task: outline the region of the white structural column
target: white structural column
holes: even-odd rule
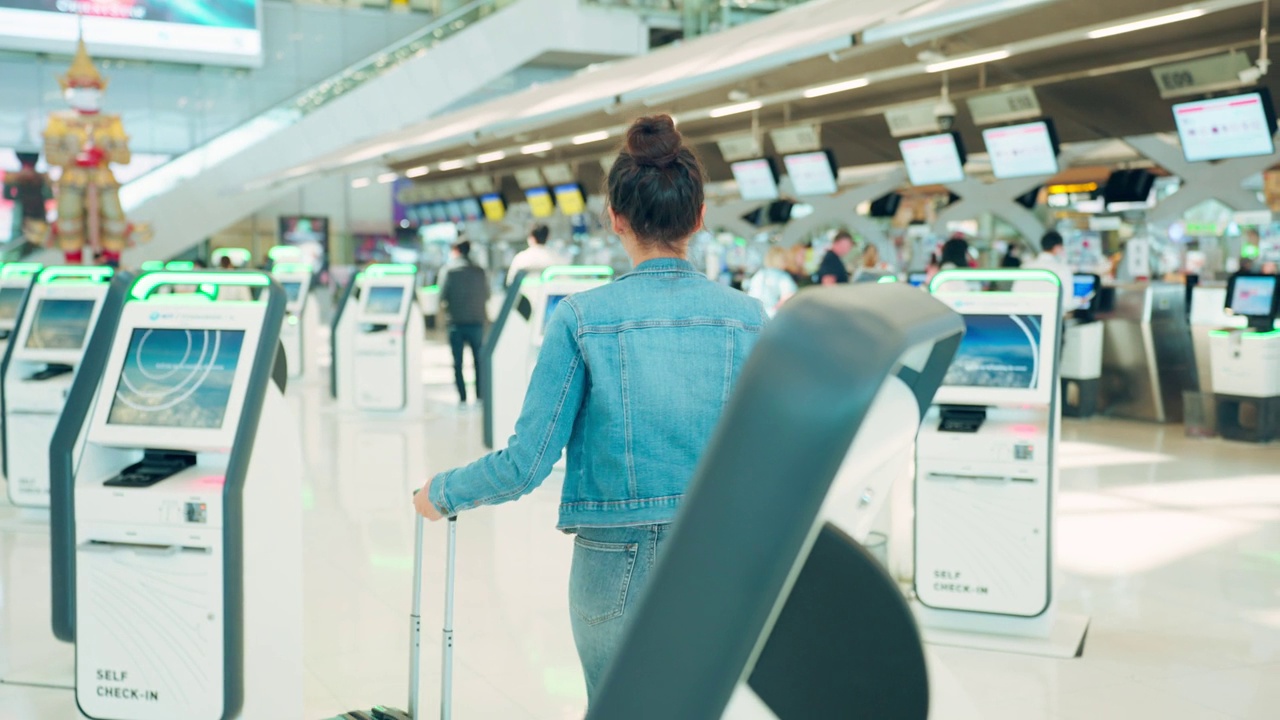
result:
[[[1242,186],[1244,180],[1271,167],[1280,161],[1280,153],[1265,156],[1210,162],[1187,163],[1179,144],[1161,135],[1125,137],[1124,141],[1146,157],[1181,179],[1183,184],[1179,190],[1162,201],[1147,214],[1149,222],[1159,225],[1179,221],[1187,211],[1206,200],[1216,199],[1235,210],[1265,209],[1253,192],[1245,190]]]
[[[858,214],[857,208],[862,202],[874,200],[903,186],[906,178],[905,168],[899,166],[865,184],[841,192],[833,196],[803,200],[814,207],[814,212],[809,216],[789,223],[784,229],[780,237],[780,244],[791,245],[804,239],[806,235],[833,223],[843,225],[867,241],[876,243],[883,257],[892,257],[892,243],[880,224],[875,219]]]
[[[1037,241],[1045,230],[1045,225],[1035,213],[1016,202],[1016,198],[1023,195],[1048,181],[1051,176],[985,181],[971,176],[960,182],[948,184],[947,188],[960,197],[958,201],[940,210],[934,228],[938,235],[945,235],[948,222],[975,218],[984,212],[989,212],[1005,221],[1031,242]]]

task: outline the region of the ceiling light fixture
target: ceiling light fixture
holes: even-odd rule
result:
[[[396,180],[398,176],[398,174],[394,172],[387,172],[389,173],[380,174],[377,178],[377,182],[381,184],[385,184],[390,183]]]
[[[1174,23],[1200,17],[1206,15],[1206,9],[1193,9],[1147,19],[1095,30],[1088,32],[1087,37],[1091,39],[1099,39]]]
[[[547,152],[553,149],[554,146],[552,142],[544,141],[523,146],[521,149],[522,154],[527,155]]]
[[[504,151],[499,150],[480,154],[476,159],[477,163],[483,164],[498,161],[503,159],[507,156]]]
[[[1001,50],[986,53],[932,63],[925,66],[925,72],[930,73],[942,72],[1005,59],[1011,56],[1011,50]]]
[[[867,78],[860,78],[821,86],[809,88],[803,91],[803,97],[808,98],[814,98],[846,91],[860,88],[868,86],[871,81]]]
[[[427,166],[416,166],[418,167],[411,168],[405,171],[405,176],[409,178],[415,178],[427,175],[430,171]]]
[[[365,177],[364,177],[353,180],[351,183],[351,188],[355,189],[359,189],[367,187],[371,184],[370,178]]]
[[[575,145],[581,145],[608,139],[609,135],[608,131],[598,131],[579,135],[572,137],[572,143]]]
[[[438,164],[438,169],[441,171],[449,171],[463,168],[465,165],[464,161],[460,160],[446,160],[448,161],[443,161]]]
[[[753,100],[719,107],[711,110],[708,115],[713,118],[719,118],[731,115],[757,110],[764,106],[761,100]]]

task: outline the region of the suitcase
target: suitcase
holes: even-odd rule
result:
[[[416,515],[413,591],[410,615],[410,659],[408,712],[381,706],[373,708],[370,712],[355,711],[338,716],[335,720],[425,720],[425,715],[421,714],[419,692],[422,584],[423,549],[424,541],[424,518]],[[456,548],[456,516],[447,519],[447,547],[444,618],[442,628],[442,663],[440,720],[451,720],[452,697],[453,622]]]

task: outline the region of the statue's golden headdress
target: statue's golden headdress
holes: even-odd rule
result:
[[[58,78],[63,91],[69,88],[86,88],[90,87],[105,90],[108,81],[98,72],[88,52],[82,36],[78,42],[76,53],[66,74]]]

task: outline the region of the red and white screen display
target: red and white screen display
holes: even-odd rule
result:
[[[983,130],[984,142],[991,162],[993,174],[999,179],[1055,175],[1059,169],[1052,135],[1046,121],[1037,122]]]
[[[1254,93],[1179,104],[1174,106],[1175,121],[1186,159],[1192,162],[1269,155],[1275,151],[1272,128],[1263,94]]]
[[[916,186],[953,183],[964,180],[963,161],[954,135],[949,133],[905,140],[900,142],[900,147],[911,183]]]

